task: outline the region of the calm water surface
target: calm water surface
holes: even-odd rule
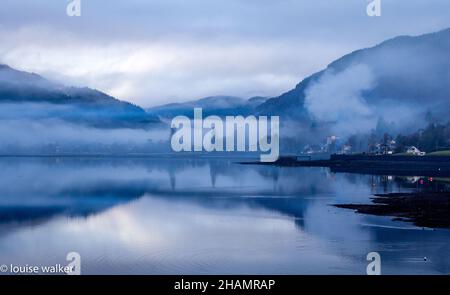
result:
[[[82,256],[82,274],[366,274],[366,254],[374,250],[382,254],[382,274],[450,274],[450,231],[418,228],[409,223],[394,221],[389,217],[378,217],[357,214],[350,210],[335,208],[330,205],[341,203],[368,203],[374,193],[394,192],[414,190],[417,178],[404,179],[352,174],[334,174],[324,168],[284,168],[240,165],[229,159],[113,159],[39,158],[0,158],[0,264],[28,265],[48,265],[65,262],[67,252],[76,251]]]

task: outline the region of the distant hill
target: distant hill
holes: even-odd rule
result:
[[[48,80],[36,74],[16,70],[6,65],[0,64],[0,104],[7,105],[22,105],[23,114],[18,114],[18,118],[26,117],[31,114],[40,118],[55,118],[77,123],[89,125],[102,128],[116,128],[120,127],[129,128],[146,128],[155,123],[160,122],[158,118],[147,113],[142,108],[127,102],[121,101],[102,92],[88,88],[84,88],[68,87]]]
[[[213,96],[183,103],[173,103],[155,107],[147,109],[147,112],[160,117],[169,119],[179,115],[183,115],[189,117],[193,117],[193,108],[203,108],[203,116],[214,115],[222,116],[227,115],[248,115],[254,113],[257,106],[265,102],[267,98],[259,97],[254,97],[247,100],[242,98],[230,96]]]
[[[305,126],[325,126],[329,133],[334,132],[346,135],[375,128],[376,122],[381,119],[392,124],[400,130],[409,124],[411,128],[417,128],[431,118],[438,120],[447,119],[450,108],[450,29],[415,37],[407,36],[396,37],[373,47],[355,51],[329,64],[327,68],[304,79],[293,89],[277,97],[271,98],[256,108],[259,114],[280,115],[285,120],[289,118]]]

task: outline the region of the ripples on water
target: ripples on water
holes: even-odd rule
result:
[[[366,264],[365,257],[368,252],[377,251],[382,255],[382,273],[450,273],[450,230],[425,230],[404,222],[396,222],[388,217],[367,216],[329,206],[336,203],[366,203],[374,193],[403,192],[416,189],[418,179],[344,174],[333,174],[323,168],[283,168],[234,164],[234,160],[149,159],[2,158],[0,166],[0,263],[47,265],[65,262],[65,255],[71,251],[80,252],[82,259],[82,272],[86,274],[120,273],[135,274],[365,274]]]

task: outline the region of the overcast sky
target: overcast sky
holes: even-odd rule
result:
[[[214,95],[257,96],[275,96],[294,87],[302,78],[319,70],[338,57],[357,49],[371,46],[398,35],[416,35],[436,31],[450,27],[450,0],[382,0],[382,17],[368,17],[365,10],[369,0],[116,0],[81,0],[82,17],[67,17],[66,10],[67,0],[2,0],[0,4],[0,62],[22,70],[33,71],[66,84],[92,87],[146,107],[168,102],[183,101]]]

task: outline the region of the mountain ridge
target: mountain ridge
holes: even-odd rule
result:
[[[0,64],[0,103],[6,104],[29,103],[37,104],[46,103],[53,105],[68,105],[74,108],[64,113],[60,113],[57,118],[78,123],[84,123],[98,127],[114,127],[137,128],[145,128],[152,124],[161,122],[158,118],[147,113],[140,107],[136,105],[116,98],[100,91],[86,87],[78,87],[66,86],[46,79],[38,74],[17,70],[5,64]],[[56,116],[53,111],[52,116]]]
[[[311,119],[309,114],[305,110],[304,106],[306,94],[308,87],[322,77],[327,71],[332,70],[339,72],[352,63],[364,63],[367,56],[378,51],[386,51],[386,49],[395,49],[389,47],[402,47],[411,46],[409,47],[419,46],[426,47],[426,45],[419,45],[410,44],[416,41],[419,43],[437,43],[436,39],[441,39],[446,49],[450,49],[450,28],[448,28],[437,32],[419,35],[420,36],[410,36],[404,35],[395,37],[382,42],[374,46],[356,50],[349,53],[339,58],[332,62],[324,69],[305,78],[292,89],[278,96],[270,98],[264,103],[257,107],[258,113],[271,114],[284,114],[296,118]],[[411,48],[412,51],[418,48]]]
[[[220,95],[218,96],[211,96],[203,98],[197,100],[193,100],[181,103],[171,103],[146,109],[146,111],[152,114],[168,119],[179,115],[183,115],[189,117],[193,117],[193,108],[202,108],[204,116],[213,115],[223,116],[228,115],[247,115],[252,114],[255,108],[267,99],[263,97],[252,97],[248,99],[232,96]]]

